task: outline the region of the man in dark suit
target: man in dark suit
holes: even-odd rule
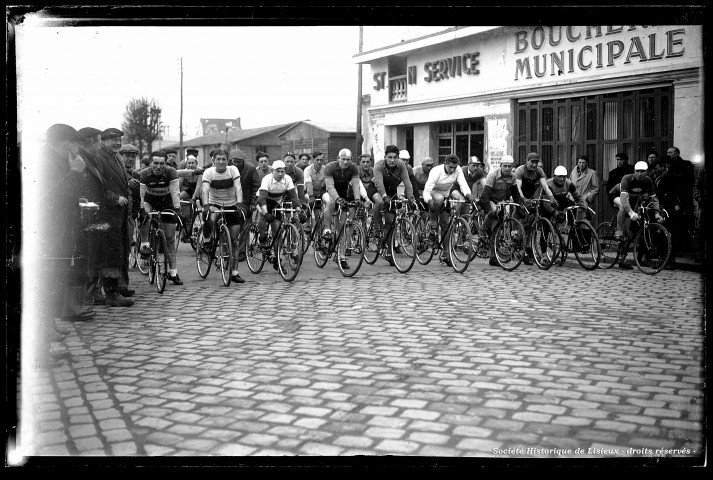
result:
[[[246,153],[239,148],[230,152],[229,157],[240,172],[240,178],[243,197],[243,202],[242,206],[246,219],[243,224],[238,247],[238,258],[240,262],[245,261],[246,254],[245,253],[246,244],[248,236],[245,232],[247,232],[252,222],[252,218],[251,205],[256,205],[256,195],[260,185],[260,180],[255,167],[246,161],[247,157]]]
[[[689,161],[681,158],[680,151],[677,147],[670,147],[667,151],[667,156],[669,165],[667,174],[672,177],[679,198],[681,203],[680,216],[680,222],[678,225],[678,235],[673,235],[676,246],[680,250],[690,246],[690,241],[695,224],[694,205],[694,190],[696,182],[693,164]]]
[[[616,159],[617,167],[610,171],[609,172],[605,191],[610,192],[614,187],[620,183],[624,175],[633,174],[634,172],[634,166],[629,164],[629,158],[627,154],[622,152],[616,154]]]
[[[125,298],[130,294],[125,285],[120,292],[120,280],[122,276],[122,269],[126,262],[129,253],[130,245],[127,222],[129,199],[129,179],[124,164],[119,158],[118,153],[121,147],[121,139],[123,132],[115,128],[110,128],[103,131],[101,135],[101,144],[98,154],[107,189],[105,201],[106,219],[110,226],[107,242],[106,256],[107,264],[104,270],[104,288],[106,295],[106,305],[126,307],[134,305],[134,299]]]

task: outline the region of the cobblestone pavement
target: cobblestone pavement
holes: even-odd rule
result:
[[[25,366],[23,423],[28,435],[20,435],[23,455],[83,456],[132,456],[405,455],[443,457],[548,458],[698,456],[703,452],[703,275],[679,270],[647,276],[635,269],[586,272],[575,264],[544,271],[526,265],[508,273],[478,258],[462,276],[434,261],[402,276],[380,259],[375,266],[365,264],[354,278],[343,278],[332,261],[321,271],[309,255],[295,283],[284,283],[269,265],[257,276],[240,266],[247,283],[223,288],[215,271],[202,281],[196,272],[190,247],[182,244],[178,261],[185,286],[168,285],[162,296],[136,270],[131,273],[138,303],[130,308],[97,307],[94,321],[64,324],[73,332],[63,341],[73,355],[55,366],[36,368]]]

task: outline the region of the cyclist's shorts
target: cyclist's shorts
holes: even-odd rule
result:
[[[373,201],[373,197],[375,193],[376,195],[378,192],[377,188],[372,184],[370,184],[370,185],[366,187],[367,195],[369,200],[372,201]]]
[[[267,197],[266,201],[266,205],[268,212],[275,215],[276,219],[282,221],[283,217],[283,212],[279,211],[274,213],[274,209],[278,207],[282,207],[282,204],[274,201]]]
[[[146,195],[143,201],[150,207],[150,211],[169,210],[173,211],[173,206],[172,202],[169,196],[168,200],[165,200],[161,197],[153,197]],[[175,224],[179,222],[175,215],[163,214],[161,217],[161,221],[164,223]]]

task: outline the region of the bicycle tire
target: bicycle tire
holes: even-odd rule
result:
[[[634,243],[634,258],[640,271],[649,275],[654,275],[660,272],[666,266],[670,259],[672,250],[672,243],[670,234],[664,226],[654,223],[649,223],[646,227],[640,229],[635,238]]]
[[[434,255],[434,250],[428,242],[428,235],[429,233],[427,217],[421,216],[417,220],[417,222],[414,226],[417,238],[416,247],[416,258],[419,264],[426,265],[431,261]]]
[[[602,222],[597,226],[596,233],[600,243],[601,257],[598,268],[605,269],[610,269],[619,261],[620,253],[620,247],[619,242],[615,239],[614,235],[616,228],[616,224],[611,222]]]
[[[344,277],[352,277],[358,272],[363,262],[365,253],[365,239],[361,223],[356,221],[342,226],[342,231],[339,236],[345,235],[345,240],[339,242],[337,249],[337,259],[346,258],[346,248],[350,248],[351,252],[349,259],[350,264],[348,269],[343,268],[341,261],[337,261],[338,267]],[[347,247],[347,242],[351,246]]]
[[[295,225],[298,228],[301,240],[300,244],[302,252],[301,258],[303,259],[309,248],[311,239],[311,236],[307,234],[302,223],[298,221]]]
[[[213,257],[212,253],[213,249],[211,238],[205,239],[201,230],[198,234],[196,253],[196,262],[198,273],[201,278],[206,278],[211,270]]]
[[[150,252],[147,260],[148,266],[148,276],[149,284],[153,286],[156,279],[156,269],[155,265],[156,261],[156,239],[155,241],[156,232],[150,227],[149,234],[149,248]]]
[[[365,230],[365,246],[364,259],[368,265],[373,265],[377,261],[379,254],[379,247],[380,239],[376,237],[373,227],[373,218],[370,214],[365,221],[366,228]]]
[[[448,248],[449,255],[453,269],[458,273],[464,273],[468,267],[473,256],[473,249],[472,236],[470,230],[470,225],[462,218],[456,217],[451,225],[450,231],[448,237]]]
[[[407,218],[395,218],[393,228],[389,244],[389,251],[395,267],[401,273],[406,273],[412,269],[416,259],[416,246],[415,248],[416,237],[415,227]]]
[[[296,225],[289,223],[283,223],[279,231],[278,238],[278,271],[283,280],[287,282],[292,282],[296,277],[299,271],[302,261],[303,252],[302,248],[301,233],[299,229]]]
[[[325,266],[331,254],[328,241],[327,243],[323,238],[324,222],[324,217],[321,212],[318,220],[316,221],[313,233],[313,254],[317,267],[322,268]]]
[[[266,259],[259,242],[259,226],[254,222],[250,227],[248,233],[248,238],[246,242],[246,262],[250,271],[254,274],[260,273],[266,261]]]
[[[221,275],[223,285],[227,287],[230,286],[231,280],[231,270],[233,263],[233,258],[232,241],[228,227],[226,225],[222,225],[220,230],[218,250]]]
[[[599,241],[595,230],[587,220],[577,220],[575,224],[573,231],[570,235],[571,241],[575,256],[578,262],[584,269],[589,271],[597,269],[601,258],[601,251]]]
[[[203,226],[202,216],[202,212],[198,211],[195,211],[192,217],[192,220],[190,224],[191,231],[190,232],[190,244],[194,251],[198,250],[197,249],[198,241],[198,236],[199,236]],[[198,225],[195,223],[198,222]]]
[[[524,228],[520,222],[513,218],[505,218],[496,229],[493,235],[493,246],[496,260],[499,266],[507,271],[514,271],[522,262],[526,254],[524,249],[525,239],[525,232]]]
[[[554,263],[559,254],[560,246],[560,238],[551,222],[547,218],[539,217],[533,222],[532,229],[530,233],[530,247],[533,253],[533,258],[538,267],[543,270],[548,270]]]
[[[168,247],[165,234],[162,230],[157,230],[156,234],[155,253],[156,257],[155,268],[155,280],[158,293],[163,293],[165,289],[168,272],[168,257],[167,252]]]

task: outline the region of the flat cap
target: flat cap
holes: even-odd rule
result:
[[[164,149],[164,152],[167,154],[177,154],[177,150],[172,148],[167,148],[169,149]]]
[[[540,155],[538,153],[534,152],[529,152],[526,158],[526,161],[530,161],[532,159],[540,159]]]
[[[65,141],[74,141],[78,142],[81,141],[81,138],[76,130],[72,127],[68,125],[64,124],[55,124],[48,128],[46,134],[46,138],[48,142],[56,144]]]
[[[231,159],[237,159],[246,160],[247,156],[245,152],[239,149],[237,149],[230,152],[229,157]]]
[[[124,132],[116,128],[109,128],[101,132],[101,139],[104,139],[114,137],[120,137],[124,136]]]
[[[197,148],[190,147],[186,149],[186,153],[189,155],[198,155],[199,151]]]
[[[120,148],[119,153],[129,153],[140,154],[139,149],[135,146],[131,144],[123,144]]]
[[[84,139],[87,139],[101,135],[101,131],[95,128],[91,127],[84,127],[78,131],[79,135]]]
[[[481,160],[476,156],[471,156],[469,160],[469,163],[474,164],[484,165],[484,162]]]

